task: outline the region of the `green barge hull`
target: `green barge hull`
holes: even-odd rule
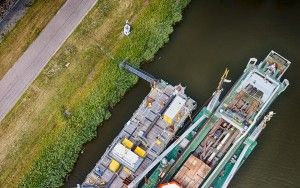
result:
[[[206,116],[205,121],[201,121],[192,132],[187,135],[184,140],[170,151],[164,158],[148,175],[143,183],[142,187],[148,188],[157,187],[166,187],[171,181],[180,187],[201,187],[205,188],[212,187],[227,187],[238,170],[257,145],[257,139],[263,129],[274,114],[271,110],[266,116],[269,107],[276,98],[286,89],[289,84],[288,80],[281,81],[281,77],[289,67],[290,62],[272,50],[265,59],[258,63],[254,57],[250,59],[242,75],[227,94],[221,102],[219,102],[220,95],[223,89],[219,86],[207,107],[202,108],[193,121],[194,124],[200,117]],[[206,171],[201,171],[199,166],[198,171],[187,165],[192,160],[205,167]],[[196,177],[199,171],[202,177]],[[226,77],[222,81],[223,84]],[[192,169],[194,173],[191,173]]]

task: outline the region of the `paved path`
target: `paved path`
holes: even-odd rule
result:
[[[7,113],[11,110],[18,100],[26,90],[39,74],[43,68],[64,42],[79,24],[85,16],[97,2],[97,0],[68,0],[53,18],[37,38],[24,53],[10,70],[6,74],[0,82],[0,121],[4,118]]]

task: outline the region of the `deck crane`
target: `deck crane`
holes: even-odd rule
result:
[[[217,88],[215,92],[213,93],[212,98],[207,107],[207,111],[208,110],[211,112],[213,112],[215,108],[219,105],[220,102],[219,101],[220,96],[223,90],[223,88],[222,88],[224,81],[225,83],[229,83],[232,81],[227,79],[229,71],[230,70],[226,68],[220,80]]]

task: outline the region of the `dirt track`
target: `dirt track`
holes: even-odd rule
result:
[[[44,67],[69,36],[79,24],[92,7],[96,4],[97,0],[68,0],[49,23],[37,38],[24,53],[7,73],[0,82],[0,121],[4,118],[7,113],[11,110],[18,100],[26,90],[39,74]]]

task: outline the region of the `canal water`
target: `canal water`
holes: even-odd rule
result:
[[[234,187],[252,188],[261,187],[268,188],[281,187],[300,187],[300,124],[297,117],[300,113],[299,93],[300,69],[300,2],[289,0],[268,1],[264,0],[193,0],[184,13],[183,21],[175,26],[175,31],[171,36],[170,41],[156,56],[152,63],[146,64],[142,67],[158,78],[162,78],[172,84],[182,83],[186,87],[187,93],[195,99],[200,106],[208,99],[216,87],[219,79],[226,67],[230,68],[230,79],[236,81],[245,67],[249,58],[255,57],[261,60],[273,49],[291,61],[292,65],[283,77],[290,79],[290,86],[275,102],[270,108],[277,113],[258,140],[259,144],[240,170],[229,186]],[[84,151],[80,156],[73,170],[65,182],[65,187],[70,187],[82,182],[104,152],[106,148],[126,123],[150,89],[150,85],[140,80],[136,86],[128,92],[120,103],[113,109],[111,119],[105,122],[98,130],[98,137],[86,145]],[[226,85],[228,89],[232,85]]]

